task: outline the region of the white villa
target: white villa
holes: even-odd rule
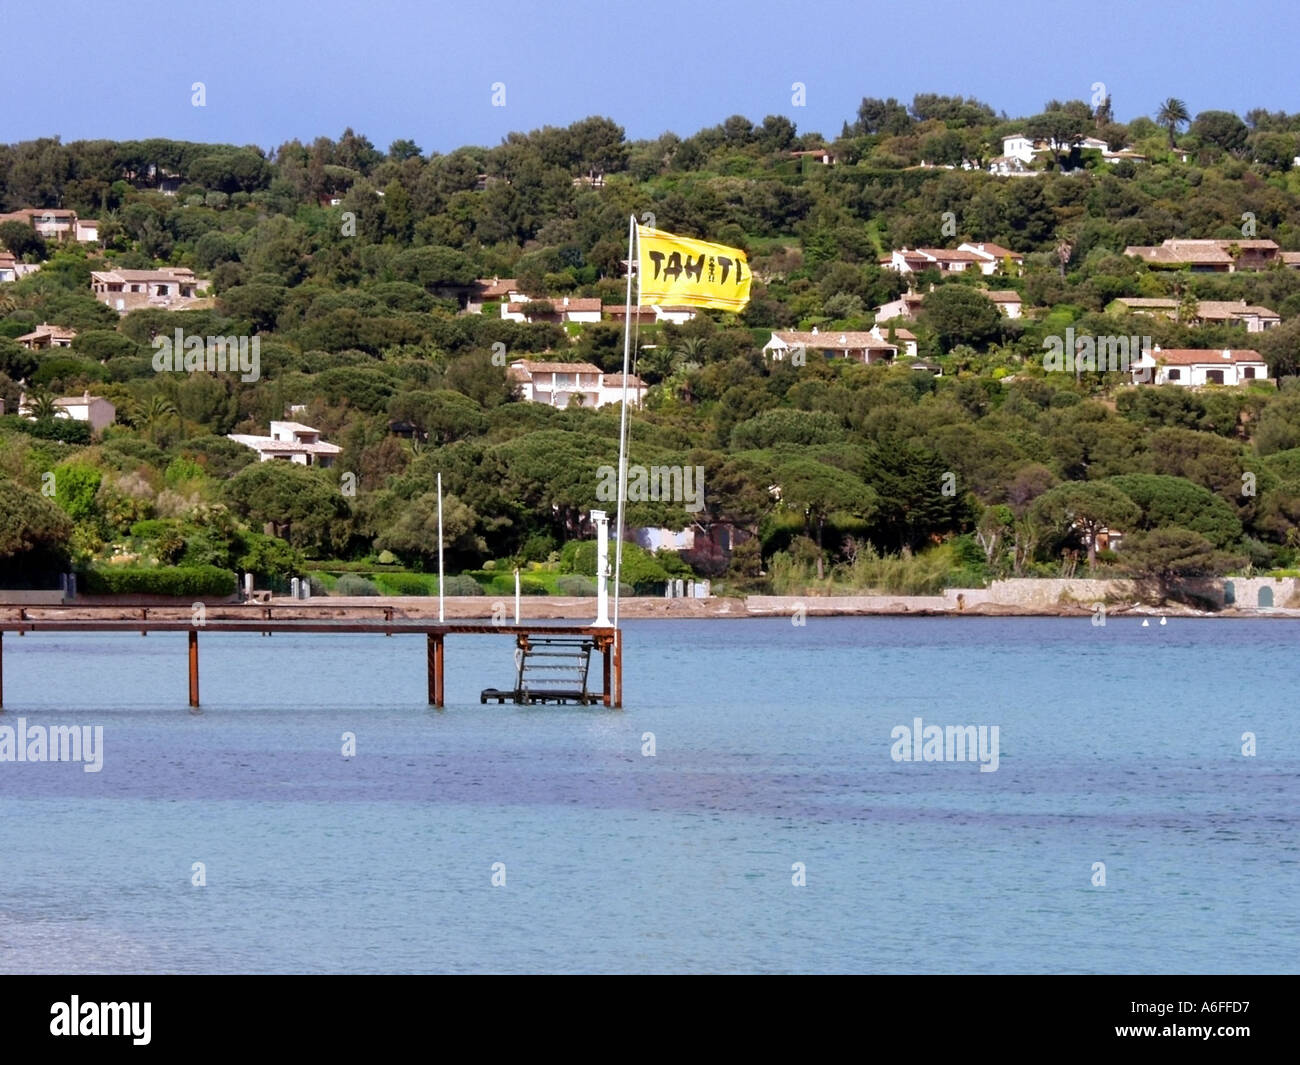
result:
[[[587,298],[577,297],[557,297],[550,299],[533,299],[523,296],[520,300],[501,304],[501,318],[518,322],[533,321],[581,322],[588,323],[601,321],[602,305],[598,297]]]
[[[318,430],[300,423],[289,421],[271,421],[269,436],[238,434],[228,434],[228,438],[257,451],[260,461],[283,460],[302,465],[327,468],[333,465],[336,456],[341,453],[342,447],[322,441]]]
[[[1234,386],[1268,378],[1268,366],[1258,352],[1248,349],[1225,349],[1221,351],[1197,349],[1162,349],[1157,345],[1150,352],[1144,351],[1140,357],[1132,362],[1130,369],[1134,376],[1134,383],[1172,384],[1184,387],[1197,387],[1213,384]]]
[[[1044,140],[1033,140],[1023,133],[1014,133],[1003,138],[1003,155],[993,160],[990,165],[990,172],[1001,174],[1028,173],[1035,157],[1051,150],[1049,143]],[[1146,157],[1128,147],[1113,152],[1107,142],[1096,137],[1086,136],[1077,143],[1080,150],[1096,150],[1100,152],[1104,161],[1113,165],[1125,160],[1144,161]]]
[[[563,409],[572,404],[597,408],[607,404],[623,402],[623,374],[605,373],[592,363],[545,362],[522,359],[511,363],[508,376],[519,387],[521,398],[527,402],[541,403]],[[648,388],[639,377],[628,374],[627,387],[629,403],[639,408]]]
[[[898,353],[898,346],[887,342],[879,331],[861,332],[848,332],[830,331],[823,334],[815,328],[810,332],[774,331],[763,349],[765,356],[777,361],[783,361],[797,351],[819,351],[829,358],[838,356],[866,364],[892,363]]]
[[[632,308],[632,319],[635,323],[645,325],[663,322],[680,325],[692,320],[697,316],[697,309],[691,306],[679,305],[642,305]],[[602,306],[602,316],[621,324],[627,316],[627,306],[623,304],[611,305]]]
[[[917,273],[934,268],[943,273],[962,273],[976,268],[984,276],[994,274],[1009,263],[1013,271],[1018,273],[1023,266],[1023,255],[991,242],[963,242],[955,249],[929,248],[897,249],[879,260],[880,265],[900,273]]]
[[[55,405],[60,409],[56,416],[89,423],[93,432],[97,434],[116,421],[116,406],[106,399],[91,395],[87,390],[81,397],[65,397],[55,400]],[[18,414],[33,420],[26,394],[20,395]]]

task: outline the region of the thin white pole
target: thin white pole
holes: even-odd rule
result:
[[[592,510],[589,518],[595,523],[597,531],[597,554],[596,569],[597,591],[597,617],[594,623],[595,627],[609,627],[608,596],[609,567],[608,562],[608,517],[606,512],[599,510]]]
[[[445,620],[444,605],[444,575],[443,552],[443,515],[441,475],[440,471],[437,475],[438,532],[438,561],[439,617],[440,624]]]
[[[625,330],[622,375],[622,404],[620,428],[620,443],[617,528],[615,551],[614,584],[614,612],[613,625],[616,630],[619,626],[620,585],[626,493],[627,467],[628,380],[630,356],[632,309],[632,276],[635,265],[634,248],[636,237],[636,216],[629,217],[628,266],[625,307]],[[638,305],[639,301],[639,274],[638,270]]]
[[[521,603],[521,588],[520,571],[517,567],[514,571],[515,583],[515,625],[520,624],[521,611],[520,607]]]

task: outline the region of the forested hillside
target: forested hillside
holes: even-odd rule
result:
[[[627,580],[640,586],[694,571],[733,589],[878,588],[919,591],[1003,575],[1186,575],[1291,568],[1300,545],[1300,270],[1285,266],[1217,273],[1161,268],[1122,253],[1177,237],[1267,240],[1300,251],[1300,114],[1202,112],[1152,100],[1151,117],[1118,124],[1108,104],[1049,101],[1040,115],[1010,118],[975,100],[923,94],[909,105],[868,98],[836,137],[798,131],[787,117],[733,118],[689,136],[629,142],[615,121],[598,117],[431,157],[407,139],[380,150],[358,132],[274,149],[176,142],[38,141],[0,147],[0,212],[59,207],[98,221],[97,241],[45,241],[24,221],[0,221],[0,246],[36,270],[0,288],[0,582],[78,567],[89,575],[163,567],[252,571],[262,580],[304,573],[311,563],[424,572],[437,564],[435,478],[442,473],[449,570],[480,575],[536,563],[534,590],[556,590],[555,575],[592,573],[587,513],[597,502],[598,467],[617,462],[619,407],[557,409],[520,400],[506,365],[530,356],[621,369],[620,325],[504,321],[496,301],[467,313],[464,299],[475,279],[512,278],[532,298],[599,297],[608,306],[624,301],[627,217],[746,250],[755,277],[752,302],[740,316],[706,311],[683,325],[640,325],[635,371],[651,388],[631,420],[631,462],[704,468],[704,509],[646,501],[629,506],[629,526],[733,528],[734,551],[673,556],[631,552]],[[1255,349],[1269,365],[1269,380],[1235,388],[1135,385],[1121,372],[1047,373],[1043,341],[1068,329],[1087,336],[1149,336],[1163,349]],[[861,332],[910,285],[927,296],[917,321],[878,323],[886,338],[905,328],[939,376],[902,358],[872,366],[810,353],[802,365],[763,357],[772,330]],[[187,267],[211,282],[214,301],[203,309],[115,311],[91,293],[91,270]],[[155,371],[153,337],[184,334],[260,337],[260,374]],[[966,241],[995,243],[1024,255],[1024,271],[899,274],[879,262],[895,248],[954,248]],[[225,434],[261,434],[290,411],[344,450],[329,470],[267,461]],[[1277,311],[1281,324],[1258,333],[1181,313],[1198,301],[1239,301]],[[118,422],[93,439],[85,424],[54,417],[50,398],[92,393],[115,404]],[[1014,132],[1051,145],[1022,177],[988,172]],[[76,331],[71,347],[31,351],[16,341],[44,322]],[[1127,313],[1115,300],[1168,297],[1179,310],[1166,317]],[[1020,293],[1024,316],[1005,318],[978,288]],[[1079,143],[1087,136],[1128,152],[1118,163]],[[1096,532],[1123,532],[1119,550],[1097,550]],[[22,395],[36,417],[15,416]]]

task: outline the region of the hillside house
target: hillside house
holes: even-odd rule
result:
[[[917,273],[933,269],[945,274],[963,273],[969,269],[981,269],[988,260],[984,256],[968,251],[937,248],[919,248],[911,250],[904,247],[879,260],[881,266],[902,273]]]
[[[47,241],[62,242],[69,240],[84,243],[92,243],[98,241],[99,221],[94,219],[79,219],[75,211],[55,208],[23,208],[16,211],[0,215],[0,222],[17,221],[31,225],[40,236]]]
[[[1273,240],[1237,239],[1185,239],[1175,238],[1166,240],[1160,246],[1127,246],[1124,255],[1138,257],[1155,269],[1183,269],[1203,273],[1232,273],[1241,270],[1259,270],[1277,263],[1292,265],[1283,258],[1278,245]]]
[[[495,277],[491,279],[478,279],[470,286],[465,303],[465,309],[471,313],[482,313],[483,305],[488,302],[515,303],[524,302],[530,299],[522,290],[517,279]]]
[[[1244,326],[1248,333],[1262,332],[1280,325],[1281,319],[1279,314],[1266,307],[1247,304],[1245,300],[1232,301],[1198,301],[1195,316],[1190,324],[1234,324]],[[1177,320],[1179,310],[1179,301],[1169,298],[1120,297],[1111,302],[1111,309],[1119,312],[1153,315]]]
[[[909,291],[897,299],[881,305],[876,308],[874,316],[877,322],[883,322],[898,318],[915,321],[919,314],[925,294]]]
[[[1162,349],[1157,345],[1149,352],[1145,351],[1130,366],[1135,383],[1171,384],[1183,387],[1201,387],[1207,385],[1222,385],[1235,386],[1268,379],[1268,366],[1258,352],[1248,349],[1205,350],[1201,349]]]
[[[623,374],[605,373],[592,363],[547,362],[521,359],[511,363],[508,376],[517,386],[523,401],[544,404],[562,409],[572,404],[596,408],[609,404],[623,402]],[[642,403],[648,386],[635,375],[627,375],[628,404],[639,407]]]
[[[775,331],[763,349],[765,356],[776,361],[784,361],[798,351],[808,352],[819,351],[827,358],[843,357],[869,365],[893,362],[898,353],[898,347],[883,340],[880,333],[872,332],[839,332],[832,330],[822,334],[815,327],[811,332]]]
[[[228,434],[228,438],[255,450],[260,461],[280,460],[302,465],[330,468],[343,448],[321,440],[319,430],[296,422],[288,421],[271,421],[269,436],[242,434]]]
[[[175,310],[192,309],[211,284],[208,280],[197,278],[188,267],[153,270],[116,269],[105,271],[91,271],[92,290],[98,300],[124,314],[136,309],[162,309]]]
[[[93,432],[98,435],[108,426],[114,424],[116,417],[116,406],[106,399],[92,395],[87,391],[78,397],[63,397],[54,401],[59,412],[56,416],[89,423]],[[20,396],[18,411],[19,415],[35,421],[29,406],[26,394]]]
[[[1024,262],[1023,255],[991,242],[963,242],[958,246],[958,250],[967,252],[977,257],[981,272],[987,276],[1004,269],[1007,273],[1017,275],[1021,272]]]
[[[75,330],[68,329],[43,323],[30,332],[16,338],[16,342],[29,350],[46,350],[52,348],[65,348],[70,347],[77,334]]]
[[[501,304],[501,315],[503,319],[519,322],[552,322],[557,323],[576,322],[591,323],[601,321],[602,304],[598,297],[587,298],[566,296],[549,299],[530,299],[524,296],[523,300]]]
[[[988,290],[984,293],[997,307],[1003,316],[1014,319],[1022,317],[1022,296],[1014,290]]]
[[[633,309],[633,323],[650,324],[661,322],[679,325],[694,319],[697,314],[697,309],[689,306],[673,306],[643,305]],[[625,320],[627,308],[625,304],[617,304],[602,306],[602,317],[620,324]]]
[[[870,331],[871,335],[878,339],[884,346],[900,350],[903,356],[913,359],[917,358],[918,353],[916,336],[907,329],[899,326],[881,325],[877,322]],[[892,329],[892,339],[890,335]]]

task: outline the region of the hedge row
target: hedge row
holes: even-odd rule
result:
[[[558,577],[556,583],[557,595],[575,597],[596,596],[598,591],[595,578],[576,574],[566,574]],[[620,596],[631,597],[634,593],[633,587],[625,582],[620,582]],[[612,594],[612,582],[610,588]]]
[[[41,439],[59,441],[71,444],[90,444],[92,437],[91,427],[88,423],[63,417],[32,420],[16,415],[3,416],[2,424],[6,427]]]
[[[237,587],[237,577],[234,572],[213,566],[175,567],[153,567],[101,566],[83,571],[78,577],[79,589],[87,594],[112,594],[202,597],[221,597],[233,594]]]

